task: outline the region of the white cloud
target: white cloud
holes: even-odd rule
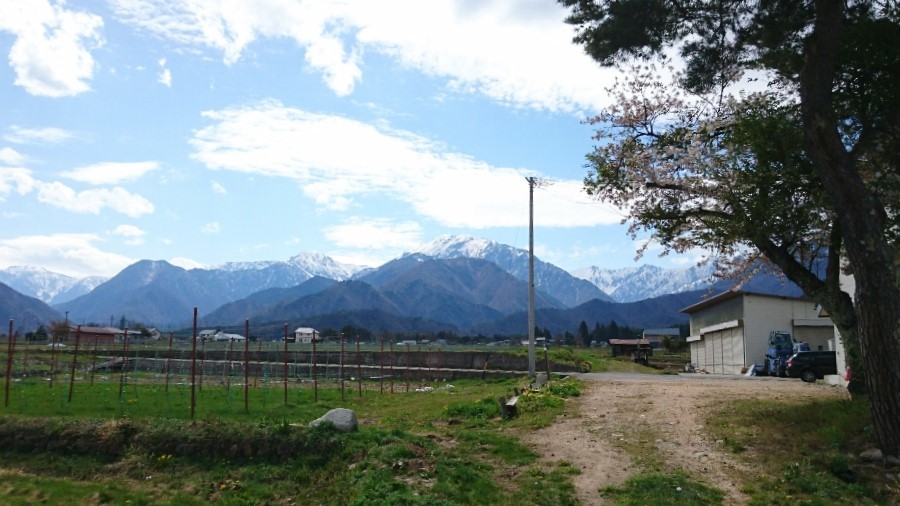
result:
[[[211,222],[202,226],[200,230],[202,234],[212,235],[221,233],[221,227],[219,222]]]
[[[13,166],[22,164],[25,160],[24,156],[13,149],[8,147],[0,148],[0,163],[9,166]]]
[[[125,243],[129,245],[142,245],[144,242],[145,231],[133,225],[119,225],[109,233],[113,235],[122,237],[126,239]]]
[[[77,192],[71,188],[58,182],[40,183],[38,187],[38,200],[44,203],[78,213],[93,214],[98,214],[105,208],[109,208],[115,211],[133,218],[153,213],[155,209],[152,203],[140,195],[133,194],[120,187],[116,187],[109,189],[94,189]]]
[[[6,197],[12,193],[16,193],[20,195],[25,195],[31,192],[39,185],[39,181],[33,178],[30,170],[22,168],[0,168],[0,202],[4,201]]]
[[[72,234],[39,235],[0,239],[0,268],[16,265],[39,265],[51,271],[79,278],[90,276],[112,276],[136,261],[125,256],[101,250],[93,244],[101,239],[93,234]]]
[[[339,247],[378,249],[390,249],[400,251],[412,249],[421,243],[422,227],[417,223],[408,221],[399,223],[384,219],[355,218],[346,223],[329,227],[324,230],[325,237]]]
[[[16,38],[9,52],[9,62],[16,75],[15,84],[23,88],[32,95],[54,97],[72,96],[90,90],[88,82],[93,76],[95,64],[90,50],[103,45],[103,40],[100,31],[103,25],[102,17],[93,14],[66,9],[64,1],[52,4],[47,0],[0,1],[0,31],[10,32]]]
[[[161,68],[161,72],[158,77],[158,81],[167,87],[171,89],[172,81],[172,75],[170,70],[166,66],[167,58],[162,58],[157,62]]]
[[[170,69],[163,69],[159,75],[157,81],[170,89],[172,85],[172,75]]]
[[[35,179],[27,168],[0,168],[0,202],[13,192],[21,195],[25,195],[33,191],[37,191],[37,199],[41,202],[56,207],[79,213],[92,214],[99,214],[103,209],[108,208],[112,210],[131,217],[138,217],[145,214],[152,214],[155,210],[153,204],[140,195],[131,193],[120,187],[87,190],[79,192],[59,182],[45,182]]]
[[[528,187],[525,170],[492,166],[448,150],[440,144],[410,132],[394,130],[341,117],[322,115],[285,107],[274,100],[248,106],[203,113],[213,124],[196,132],[190,142],[195,150],[191,156],[211,169],[287,178],[298,182],[306,195],[323,207],[334,210],[350,209],[355,198],[375,194],[409,204],[418,214],[447,226],[482,228],[528,224]],[[613,208],[591,200],[582,191],[583,181],[558,181],[552,187],[535,191],[535,224],[568,227],[618,223],[622,215]]]
[[[381,53],[410,68],[447,80],[448,89],[466,93],[477,93],[514,106],[569,112],[593,111],[609,101],[604,89],[612,83],[616,72],[601,68],[572,42],[573,28],[563,22],[568,11],[556,2],[533,0],[501,0],[474,2],[467,0],[395,0],[391,1],[351,0],[339,2],[284,2],[280,0],[260,0],[250,3],[227,0],[210,1],[192,0],[174,3],[163,0],[112,0],[112,8],[120,20],[192,48],[208,48],[222,52],[226,65],[236,62],[257,38],[289,38],[305,49],[306,65],[321,73],[325,82],[337,95],[348,95],[363,78],[363,54]]]
[[[229,66],[238,60],[248,45],[261,36],[293,39],[306,49],[306,61],[313,68],[322,72],[324,81],[336,93],[343,95],[350,93],[361,75],[356,51],[345,49],[341,37],[348,28],[345,22],[346,10],[354,6],[341,3],[319,2],[288,3],[277,1],[248,2],[191,0],[175,3],[159,0],[113,0],[110,5],[120,20],[190,47],[203,47],[222,51],[224,62]]]
[[[156,162],[148,161],[142,162],[131,162],[117,163],[113,162],[101,163],[78,167],[70,171],[63,172],[61,175],[70,179],[91,184],[98,185],[108,184],[113,185],[128,181],[133,181],[138,179],[147,173],[158,169],[160,165]]]
[[[56,144],[64,142],[75,137],[72,132],[62,129],[53,127],[37,128],[25,128],[14,125],[9,128],[7,133],[2,137],[8,141],[17,144]]]
[[[227,194],[227,190],[223,185],[216,181],[212,181],[211,184],[211,188],[214,193],[219,194],[223,194],[221,195]]]

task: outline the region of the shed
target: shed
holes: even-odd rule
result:
[[[635,357],[652,355],[652,347],[649,340],[645,339],[610,339],[609,343],[612,348],[612,356],[630,356]]]
[[[112,327],[70,326],[68,336],[69,341],[73,342],[77,339],[84,343],[112,343],[124,341],[125,330]],[[134,331],[128,334],[134,336]],[[80,335],[77,334],[80,330]]]
[[[741,291],[727,291],[683,309],[690,317],[690,335],[687,339],[691,353],[691,362],[699,370],[720,374],[741,374],[754,364],[763,364],[770,331],[787,330],[795,342],[807,342],[812,350],[826,350],[833,345],[834,327],[830,318],[821,316],[817,305],[809,299],[764,294]]]

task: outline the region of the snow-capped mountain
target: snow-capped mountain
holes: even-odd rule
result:
[[[25,295],[36,298],[48,304],[56,304],[66,302],[89,292],[108,279],[94,276],[80,279],[49,271],[43,268],[23,266],[12,266],[5,269],[0,269],[0,282],[4,283],[18,292]]]
[[[528,251],[502,244],[482,238],[457,235],[444,235],[438,237],[415,252],[435,258],[449,259],[462,257],[480,259],[492,262],[518,279],[527,282],[529,255]],[[614,301],[609,295],[589,281],[575,277],[559,267],[542,261],[535,257],[534,264],[534,277],[535,289],[546,293],[556,298],[568,307],[573,307],[594,299]]]
[[[186,270],[164,261],[142,260],[130,266],[86,295],[55,306],[56,310],[67,311],[86,321],[102,321],[110,314],[123,315],[134,321],[153,322],[170,322],[187,320],[194,306],[203,313],[211,311],[226,303],[238,300],[265,289],[294,287],[316,276],[342,281],[363,268],[339,263],[325,256],[315,253],[302,253],[286,261],[274,261],[229,263],[213,268],[198,268]]]
[[[577,270],[572,272],[573,276],[589,281],[609,295],[618,302],[631,302],[671,294],[707,288],[717,281],[712,275],[713,271],[713,266],[692,267],[683,269],[671,268],[665,268],[649,265],[644,265],[639,267],[614,269],[606,269],[594,266]]]
[[[364,267],[340,263],[323,254],[315,252],[302,252],[286,261],[233,262],[227,263],[204,270],[216,270],[226,272],[251,271],[261,271],[275,267],[286,265],[306,280],[316,276],[340,281],[351,278],[355,274],[364,269]]]

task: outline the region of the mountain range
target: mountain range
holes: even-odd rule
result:
[[[178,328],[189,323],[196,306],[202,326],[233,326],[250,319],[255,322],[296,322],[311,326],[340,328],[347,324],[383,331],[408,332],[473,332],[487,335],[522,333],[528,304],[528,252],[488,240],[464,236],[442,236],[420,249],[373,269],[342,264],[318,253],[303,253],[285,261],[230,263],[207,269],[184,269],[162,261],[141,260],[88,291],[89,283],[78,284],[61,276],[57,278],[43,269],[11,268],[0,271],[0,280],[27,295],[34,294],[54,304],[45,315],[66,313],[71,321],[106,325],[117,323],[120,318],[162,328]],[[611,319],[628,326],[667,326],[688,320],[679,310],[699,300],[705,294],[729,289],[728,282],[713,282],[708,272],[697,268],[677,270],[648,266],[632,269],[605,270],[595,267],[571,273],[534,258],[535,302],[538,326],[555,331],[574,331],[579,322],[606,322]],[[783,285],[772,276],[764,275],[755,278],[748,289],[786,295],[799,295],[797,287]],[[77,285],[86,292],[73,298],[65,297]]]

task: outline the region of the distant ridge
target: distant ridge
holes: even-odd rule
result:
[[[434,329],[481,333],[488,335],[526,332],[528,255],[526,251],[477,237],[442,235],[421,248],[374,268],[346,265],[318,253],[301,253],[286,261],[232,262],[209,268],[188,270],[160,260],[140,260],[81,296],[53,305],[57,313],[69,312],[71,322],[113,325],[121,319],[166,329],[189,324],[196,306],[203,325],[238,325],[251,318],[255,324],[283,325],[286,321],[311,322],[333,321],[337,314],[356,322],[367,321],[384,331],[423,332]],[[580,322],[602,322],[608,318],[633,326],[666,326],[686,319],[675,306],[701,292],[707,295],[735,288],[732,280],[712,280],[708,268],[667,269],[651,266],[622,269],[587,268],[577,271],[575,276],[551,264],[535,259],[536,324],[542,328],[574,331]],[[44,270],[23,267],[3,269],[0,274],[15,277],[20,285],[48,296],[63,294],[61,286],[73,280]],[[766,271],[756,276],[741,289],[779,295],[801,295],[797,287]],[[617,303],[606,291],[625,301]]]

